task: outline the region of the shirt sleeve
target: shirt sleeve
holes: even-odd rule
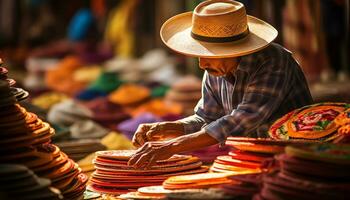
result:
[[[200,130],[205,124],[205,122],[203,118],[195,114],[190,116],[189,116],[185,118],[178,120],[180,122],[184,125],[184,128],[185,134],[189,134]]]
[[[214,83],[209,80],[209,76],[206,71],[203,76],[202,85],[202,96],[194,109],[194,115],[188,117],[180,120],[177,120],[184,124],[185,133],[187,134],[195,132],[206,126],[206,125],[223,116],[223,109],[221,105],[217,99],[214,91],[216,87]]]
[[[269,118],[274,111],[278,108],[287,92],[290,89],[288,84],[290,77],[290,73],[286,71],[286,67],[276,65],[271,62],[266,63],[261,65],[257,71],[250,77],[241,102],[229,115],[222,116],[209,124],[204,128],[207,133],[220,142],[223,143],[228,136],[239,136],[254,130],[261,124]]]

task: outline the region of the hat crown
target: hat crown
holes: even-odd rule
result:
[[[214,41],[222,42],[221,39],[227,38],[227,41],[233,41],[237,38],[240,39],[248,33],[248,25],[246,11],[244,6],[242,3],[231,0],[213,0],[200,3],[195,9],[193,13],[192,20],[192,36],[196,39],[210,42],[213,37]]]
[[[198,11],[199,14],[218,14],[235,11],[236,10],[238,9],[238,5],[236,5],[229,3],[221,2],[217,2],[219,3],[213,3],[206,6],[204,6],[200,9]]]

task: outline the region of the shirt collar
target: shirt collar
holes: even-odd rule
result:
[[[236,75],[238,71],[243,71],[247,72],[248,68],[247,64],[249,59],[249,55],[245,55],[247,56],[242,56],[240,61],[235,71],[233,71],[229,73],[222,77],[224,78],[224,79],[234,85],[235,81],[237,77]]]

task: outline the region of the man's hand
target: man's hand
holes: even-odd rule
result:
[[[144,168],[144,167],[148,168],[155,164],[159,160],[169,159],[172,155],[183,152],[190,151],[198,149],[212,145],[219,142],[209,135],[203,130],[200,131],[192,134],[185,135],[169,140],[165,141],[161,141],[147,142],[140,148],[137,151],[129,160],[128,165],[133,166],[136,168]]]
[[[136,168],[148,168],[152,166],[159,160],[164,160],[169,158],[174,154],[176,153],[172,147],[172,142],[170,141],[156,141],[152,142],[147,142],[140,148],[137,151],[129,160],[128,165],[134,166]]]
[[[147,142],[152,141],[156,141],[169,139],[174,138],[180,136],[184,134],[184,126],[179,122],[158,122],[160,123],[155,123],[143,124],[139,125],[139,126],[134,135],[132,141],[133,145],[137,147],[141,147],[143,145]]]

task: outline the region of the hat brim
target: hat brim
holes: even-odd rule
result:
[[[261,20],[251,16],[248,16],[248,25],[250,33],[244,38],[234,42],[216,43],[205,42],[192,38],[191,34],[192,22],[192,11],[174,16],[166,21],[161,28],[160,35],[163,42],[171,49],[179,53],[190,56],[197,57],[217,58],[236,57],[253,53],[262,49],[269,45],[278,35],[278,31],[273,27],[267,23]]]

